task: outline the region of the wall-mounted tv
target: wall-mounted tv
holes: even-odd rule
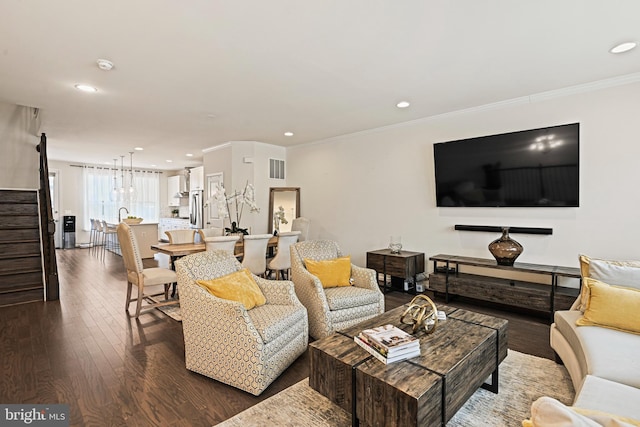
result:
[[[434,153],[436,192],[436,203],[438,207],[579,207],[579,122],[558,126],[438,143],[434,143]]]

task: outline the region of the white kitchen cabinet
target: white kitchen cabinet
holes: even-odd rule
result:
[[[175,230],[182,229],[190,229],[190,224],[188,219],[176,218],[161,218],[159,222],[158,231],[158,240],[168,241],[168,237],[165,233],[165,231]]]
[[[167,198],[169,206],[180,206],[180,197],[177,197],[177,195],[180,190],[180,178],[184,179],[184,177],[179,176],[174,176],[168,177],[167,186]]]
[[[190,177],[189,181],[190,185],[190,191],[199,190],[204,190],[204,169],[203,165],[198,167],[190,168]]]

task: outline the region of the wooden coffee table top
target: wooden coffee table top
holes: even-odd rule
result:
[[[441,305],[438,309],[447,312],[447,320],[440,323],[431,336],[420,330],[421,356],[386,365],[375,359],[353,342],[353,337],[365,329],[391,323],[410,333],[412,326],[400,324],[399,319],[406,306],[396,308],[355,326],[310,344],[311,350],[310,386],[354,415],[354,424],[361,420],[368,425],[395,423],[399,425],[433,425],[430,423],[446,423],[487,378],[493,373],[497,382],[497,366],[507,355],[507,320]]]

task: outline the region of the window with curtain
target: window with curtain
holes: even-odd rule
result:
[[[130,215],[143,218],[145,222],[155,222],[159,221],[160,205],[159,193],[160,181],[159,172],[134,170],[133,179],[133,187],[135,191],[132,198],[127,194],[130,184],[130,173],[124,173],[124,183],[121,175],[114,169],[105,167],[89,167],[83,167],[84,199],[84,207],[85,217],[83,221],[84,230],[90,229],[90,218],[103,219],[111,223],[116,223],[118,219],[118,210],[124,206],[129,212],[122,211],[122,216]],[[122,186],[125,194],[119,191]]]

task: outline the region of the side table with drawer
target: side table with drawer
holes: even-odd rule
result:
[[[400,291],[404,289],[404,281],[408,279],[412,279],[412,286],[410,289],[415,295],[416,291],[417,275],[425,271],[425,254],[421,252],[416,252],[401,250],[400,253],[392,253],[389,248],[372,251],[367,252],[367,268],[373,269],[378,273],[382,273],[384,277],[383,286],[383,293],[385,293],[399,287]],[[391,284],[387,287],[387,275],[389,275]]]

